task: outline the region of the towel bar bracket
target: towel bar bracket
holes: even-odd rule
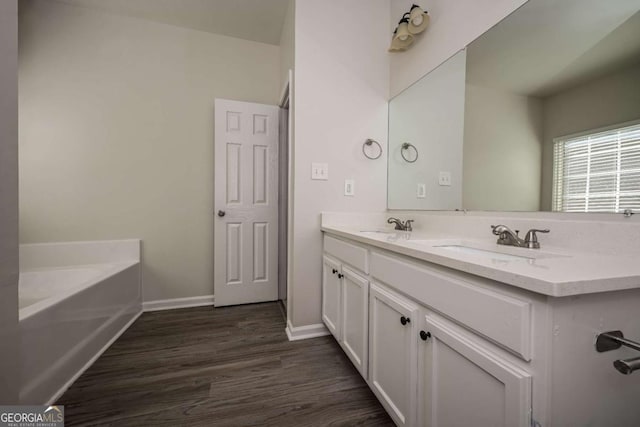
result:
[[[597,336],[596,343],[596,350],[599,352],[604,352],[614,350],[624,346],[640,351],[640,343],[635,342],[624,338],[624,334],[619,330],[601,333]]]
[[[640,343],[631,340],[625,339],[623,333],[619,330],[600,333],[596,339],[596,343],[595,347],[598,352],[605,352],[618,349],[624,346],[640,351]],[[635,357],[635,358],[615,360],[612,365],[622,374],[628,375],[639,369],[640,371],[640,357]]]

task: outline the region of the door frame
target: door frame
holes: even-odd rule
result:
[[[289,69],[287,74],[287,78],[281,92],[279,105],[281,109],[288,105],[287,138],[287,156],[288,160],[287,165],[287,223],[286,227],[287,239],[286,270],[286,282],[287,286],[286,293],[287,300],[286,309],[286,323],[288,323],[292,317],[292,298],[293,294],[292,289],[293,267],[293,200],[294,190],[293,159],[294,154],[293,133],[294,107],[293,78],[293,70]]]

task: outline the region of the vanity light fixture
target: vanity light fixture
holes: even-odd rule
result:
[[[427,12],[423,10],[419,5],[413,4],[410,10],[409,15],[408,31],[412,34],[416,35],[422,33],[426,29],[430,22],[430,18]]]
[[[399,52],[407,50],[412,45],[415,40],[414,36],[423,32],[427,27],[429,23],[429,16],[426,11],[425,11],[417,5],[413,4],[410,11],[404,14],[393,33],[391,44],[388,52]]]
[[[406,50],[414,41],[414,36],[409,31],[409,15],[407,12],[400,21],[398,25],[394,31],[392,38],[391,46],[389,51],[393,52],[402,51]]]

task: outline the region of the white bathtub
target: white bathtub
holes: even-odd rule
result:
[[[141,313],[140,240],[125,241],[83,242],[20,245],[21,265],[19,292],[19,312],[21,335],[21,386],[20,399],[23,404],[52,404],[71,384]]]

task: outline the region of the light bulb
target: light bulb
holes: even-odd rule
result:
[[[424,11],[417,5],[414,4],[411,9],[409,13],[409,21],[408,32],[415,35],[420,33],[424,31],[427,27],[430,19],[428,14]]]

